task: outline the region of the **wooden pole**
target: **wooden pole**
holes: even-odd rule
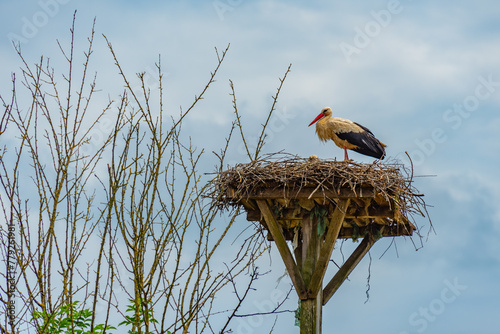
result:
[[[310,283],[315,271],[320,252],[321,246],[320,238],[317,232],[317,218],[306,217],[302,222],[302,276],[307,287],[309,287]],[[321,334],[322,312],[322,294],[318,290],[312,291],[308,288],[307,299],[301,299],[300,316],[300,334]]]
[[[329,223],[326,235],[318,236],[318,218],[309,214],[301,221],[301,236],[299,244],[300,249],[295,250],[295,260],[284,237],[280,226],[271,210],[267,201],[263,199],[256,199],[257,204],[283,260],[287,270],[301,302],[300,307],[300,334],[322,334],[322,308],[340,286],[345,279],[368,251],[375,241],[371,235],[367,235],[337,273],[323,290],[322,284],[328,263],[350,202],[349,199],[339,199],[337,205]]]

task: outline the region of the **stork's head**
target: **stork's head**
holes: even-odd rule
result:
[[[330,117],[332,114],[332,109],[329,107],[324,107],[321,112],[309,125],[310,126],[312,125],[324,117]]]

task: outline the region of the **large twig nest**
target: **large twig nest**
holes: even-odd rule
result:
[[[285,230],[295,228],[306,215],[316,214],[327,218],[332,213],[339,198],[349,198],[350,202],[340,237],[355,237],[377,225],[377,231],[382,231],[380,236],[411,235],[416,228],[411,221],[415,213],[423,216],[426,211],[425,202],[413,185],[411,171],[399,163],[384,164],[377,161],[371,164],[365,164],[352,162],[319,160],[315,155],[306,160],[295,156],[283,155],[277,159],[275,155],[270,159],[264,159],[245,164],[240,164],[219,173],[210,191],[209,196],[216,199],[221,208],[243,206],[248,214],[247,219],[263,221],[255,203],[255,199],[266,199],[274,210],[276,217]]]

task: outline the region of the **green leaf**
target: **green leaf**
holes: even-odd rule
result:
[[[353,229],[352,240],[355,242],[357,242],[359,237],[361,236],[359,227],[356,223],[352,222],[350,222],[351,225]]]
[[[34,311],[32,315],[33,319],[43,319],[43,326],[47,328],[46,332],[51,334],[66,333],[89,334],[101,334],[106,329],[117,329],[114,327],[109,325],[105,328],[103,324],[95,325],[93,333],[84,329],[89,328],[93,313],[90,309],[77,310],[78,300],[70,304],[61,305],[51,314],[47,314],[46,312]],[[73,319],[71,319],[71,314],[73,314]]]
[[[325,232],[326,228],[326,223],[328,211],[329,210],[325,207],[321,206],[317,206],[313,211],[313,215],[316,216],[317,220],[317,232],[318,236],[322,236]]]
[[[383,237],[382,233],[381,233],[380,229],[376,228],[375,228],[373,232],[373,236],[375,241],[376,241]]]
[[[298,307],[295,312],[295,326],[300,327],[301,310],[301,302],[299,298],[298,303]]]

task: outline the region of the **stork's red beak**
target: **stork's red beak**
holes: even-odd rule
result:
[[[310,126],[312,125],[323,117],[324,115],[325,114],[321,113],[308,125]]]

